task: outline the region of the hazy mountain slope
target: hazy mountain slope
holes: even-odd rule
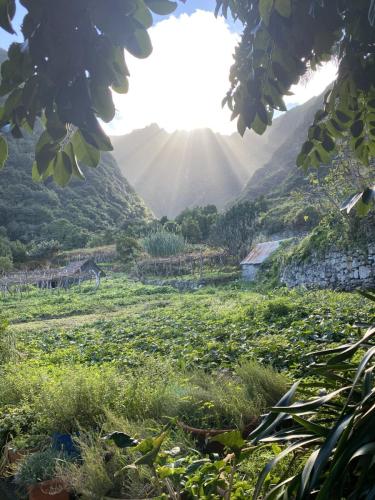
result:
[[[296,159],[303,143],[306,139],[308,129],[312,122],[316,111],[322,106],[323,96],[318,96],[310,100],[303,105],[292,109],[277,119],[274,123],[270,130],[269,136],[269,146],[273,151],[271,157],[252,175],[241,194],[239,199],[254,199],[261,195],[278,194],[286,194],[295,187],[304,182],[305,175],[304,171],[296,167]],[[283,140],[279,142],[278,147],[272,148],[275,144],[274,140],[278,140],[282,136]]]
[[[137,130],[125,136],[113,137],[114,155],[125,176],[157,216],[165,215],[174,216],[187,207],[204,204],[213,203],[221,207],[238,195],[256,166],[269,159],[269,152],[263,147],[255,148],[251,145],[256,142],[266,144],[267,138],[258,138],[253,134],[249,134],[243,139],[238,135],[224,136],[207,129],[196,130],[191,132],[179,131],[170,134],[154,124],[144,129]]]
[[[96,169],[84,168],[86,180],[72,180],[66,188],[60,188],[49,179],[45,184],[32,182],[31,171],[35,142],[35,137],[29,136],[17,141],[8,135],[9,151],[9,158],[4,169],[0,171],[0,226],[7,228],[8,236],[12,239],[19,239],[26,242],[38,237],[44,233],[48,232],[48,225],[54,223],[60,219],[65,219],[76,227],[77,231],[82,230],[92,233],[119,225],[124,221],[130,218],[141,218],[148,217],[149,213],[142,201],[122,175],[114,158],[109,154],[103,154],[100,164]]]
[[[262,136],[247,132],[243,138],[236,134],[226,136],[204,129],[190,132],[178,131],[170,134],[154,124],[126,135],[112,138],[115,149],[114,154],[125,176],[157,216],[166,215],[173,217],[185,208],[213,203],[221,208],[238,197],[253,197],[264,193],[277,186],[285,177],[285,170],[289,171],[293,167],[298,150],[306,135],[307,129],[317,108],[320,104],[320,98],[315,98],[304,105],[294,108],[275,120],[273,126]]]

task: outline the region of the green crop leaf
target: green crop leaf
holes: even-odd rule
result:
[[[346,392],[350,389],[350,385],[339,389],[319,398],[303,403],[296,403],[292,405],[288,406],[278,406],[271,408],[271,412],[278,412],[282,411],[286,413],[293,414],[300,414],[315,410],[337,396],[344,392]]]
[[[150,10],[147,8],[143,2],[139,2],[137,6],[137,8],[132,15],[135,20],[139,23],[146,29],[150,28],[152,26],[153,20]]]
[[[218,442],[224,445],[228,449],[233,451],[237,451],[241,450],[246,443],[246,441],[242,437],[242,433],[238,430],[233,431],[229,431],[218,435],[212,438],[211,437],[211,441]]]
[[[312,488],[314,488],[318,479],[330,456],[332,451],[336,445],[337,442],[349,424],[353,417],[350,413],[337,422],[333,429],[327,437],[325,443],[321,447],[317,455],[313,466],[311,470],[312,475],[310,484]]]
[[[285,417],[284,413],[280,412],[279,416],[274,413],[268,413],[258,427],[249,435],[249,439],[251,439],[255,442],[259,441],[263,437],[270,434],[281,421]],[[288,405],[294,397],[298,387],[299,382],[295,382],[289,390],[280,400],[275,407],[276,408],[281,406]]]
[[[135,461],[134,465],[149,465],[151,466],[155,461],[160,450],[161,446],[167,435],[167,434],[168,433],[164,432],[159,436],[157,437],[152,440],[152,449],[144,455]]]
[[[358,120],[353,123],[350,130],[353,137],[355,138],[359,137],[362,133],[364,129],[364,124],[363,120]]]
[[[75,154],[72,142],[69,142],[64,149],[64,151],[69,157],[72,167],[72,174],[82,180],[86,179],[85,178],[84,174],[79,165]]]
[[[90,129],[80,129],[81,134],[85,141],[100,152],[101,151],[112,151],[113,147],[109,138],[104,132],[98,122],[97,122],[93,128],[89,130]]]
[[[259,476],[254,492],[253,496],[253,500],[257,500],[259,497],[264,483],[268,475],[275,466],[281,460],[289,454],[299,449],[303,449],[304,447],[313,443],[319,442],[320,438],[311,438],[313,439],[302,440],[288,447],[280,453],[272,460],[266,465]]]

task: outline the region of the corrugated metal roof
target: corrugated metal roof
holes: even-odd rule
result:
[[[251,251],[247,256],[241,263],[240,265],[251,264],[261,264],[277,249],[279,245],[282,240],[278,240],[276,241],[270,241],[262,243],[257,244]]]

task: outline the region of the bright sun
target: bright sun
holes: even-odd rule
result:
[[[177,129],[190,130],[198,128],[210,128],[215,131],[227,134],[235,132],[235,123],[230,121],[230,111],[221,108],[221,101],[229,87],[228,75],[235,46],[239,38],[238,33],[233,33],[223,17],[215,18],[213,14],[205,11],[196,11],[193,15],[182,14],[177,18],[173,16],[156,24],[150,31],[154,49],[152,54],[147,60],[138,60],[127,54],[127,61],[131,73],[130,82],[130,92],[126,95],[114,95],[117,112],[116,119],[106,128],[110,134],[122,134],[155,123],[170,132]],[[320,94],[333,78],[336,71],[333,64],[329,64],[310,80],[306,86],[298,86],[295,90],[295,95],[290,97],[287,102],[295,104],[304,102],[314,95]]]

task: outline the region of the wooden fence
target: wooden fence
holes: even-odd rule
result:
[[[202,276],[205,269],[214,267],[215,266],[223,266],[231,263],[231,257],[224,252],[212,252],[210,253],[197,253],[172,257],[166,258],[145,259],[137,262],[134,266],[133,271],[134,275],[139,278],[150,275],[157,276],[177,276],[191,274],[195,274]]]

